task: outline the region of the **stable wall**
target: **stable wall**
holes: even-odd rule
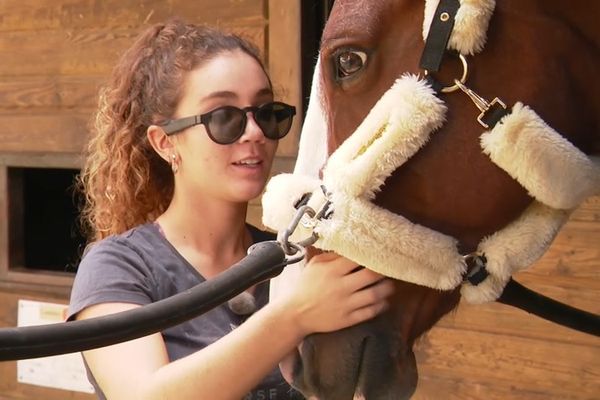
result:
[[[67,304],[81,243],[76,232],[70,232],[75,217],[64,203],[69,203],[70,182],[81,166],[80,154],[88,138],[88,128],[96,102],[97,89],[107,78],[118,57],[145,27],[173,16],[179,16],[191,22],[215,25],[230,29],[253,40],[264,53],[278,99],[301,106],[300,43],[300,0],[254,0],[3,0],[0,4],[0,327],[17,326],[17,301],[21,299]],[[0,400],[33,399],[93,399],[92,395],[17,383],[16,362],[0,362]],[[297,149],[298,129],[302,114],[301,109],[291,133],[280,143],[273,173],[291,170]],[[73,246],[66,261],[54,256],[52,251],[70,241]],[[249,220],[260,222],[260,206],[255,201],[250,208]],[[66,220],[67,226],[58,225]]]

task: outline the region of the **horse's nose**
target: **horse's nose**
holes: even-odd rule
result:
[[[307,399],[320,400],[397,400],[410,398],[416,387],[417,372],[414,356],[411,347],[402,340],[391,326],[385,325],[384,321],[373,321],[328,334],[316,334],[308,336],[302,344],[299,353],[301,359],[296,360],[294,364],[288,364],[293,370],[293,385],[304,394]]]

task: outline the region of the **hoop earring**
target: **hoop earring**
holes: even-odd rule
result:
[[[170,163],[169,163],[174,174],[175,174],[178,172],[179,168],[179,161],[178,157],[174,154],[171,154],[170,156],[171,158]]]

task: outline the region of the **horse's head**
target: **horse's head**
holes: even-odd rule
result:
[[[491,20],[479,21],[483,39],[472,45],[467,84],[487,98],[501,97],[509,107],[518,101],[531,106],[539,116],[578,148],[590,154],[598,144],[598,85],[594,79],[598,62],[598,37],[593,35],[594,27],[588,2],[506,0],[497,4]],[[476,119],[479,113],[467,95],[459,92],[435,94],[445,103],[439,126],[427,125],[434,132],[371,194],[372,203],[412,222],[455,239],[456,248],[462,255],[474,252],[483,240],[516,220],[534,201],[528,190],[482,151],[480,136],[485,130]],[[319,122],[327,133],[327,154],[331,155],[353,134],[382,96],[405,73],[425,75],[419,64],[424,48],[424,27],[428,28],[437,1],[388,0],[384,1],[336,0],[323,34],[318,67],[303,137],[315,135],[314,113],[325,116]],[[306,395],[328,400],[357,398],[378,399],[409,398],[416,386],[417,372],[412,348],[415,340],[458,304],[460,297],[460,285],[422,285],[396,280],[397,289],[388,312],[369,322],[336,333],[312,335],[301,345],[300,359],[292,363],[294,384]],[[463,73],[459,58],[446,55],[442,67],[435,79],[448,86]],[[461,0],[461,8],[474,4],[491,12],[495,7],[492,0]],[[315,160],[299,160],[298,173],[315,172]],[[314,157],[320,153],[305,142],[302,146]],[[355,231],[357,243],[360,247],[360,231]],[[396,268],[406,267],[399,259]],[[440,271],[448,266],[438,264]],[[414,123],[410,118],[402,123]]]

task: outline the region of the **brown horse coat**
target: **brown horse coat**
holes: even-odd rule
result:
[[[470,74],[466,84],[488,98],[500,97],[517,111],[528,111],[517,103],[527,104],[550,127],[582,154],[600,154],[598,82],[594,78],[599,66],[599,36],[592,10],[596,3],[553,0],[507,0],[496,3],[482,51],[469,59]],[[476,120],[478,112],[467,96],[452,93],[439,95],[447,108],[444,124],[382,182],[380,189],[371,193],[372,204],[409,221],[456,240],[455,247],[460,254],[467,254],[477,249],[481,243],[519,218],[552,183],[542,182],[540,191],[533,193],[531,187],[494,156],[493,146],[482,149],[482,128]],[[423,46],[423,31],[433,4],[404,0],[377,1],[337,0],[323,34],[317,79],[313,83],[313,97],[303,132],[300,153],[295,173],[311,175],[316,179],[326,157],[345,144],[352,133],[358,130],[376,104],[400,76],[406,73],[423,76],[418,66]],[[416,386],[417,375],[412,346],[415,340],[459,302],[459,288],[441,291],[399,280],[393,306],[388,313],[368,323],[332,334],[310,336],[303,345],[302,358],[288,375],[305,394],[329,400],[363,397],[369,399],[394,399],[410,397]],[[453,77],[460,76],[460,64],[448,58],[437,77],[442,82],[452,82]],[[572,208],[582,198],[577,196],[569,203],[570,188],[578,187],[567,182],[565,196],[554,196]],[[492,1],[461,0],[461,8],[476,5],[493,5]],[[322,121],[310,112],[320,105],[326,117]],[[321,141],[317,148],[309,148],[308,137]],[[592,165],[589,175],[592,181],[599,179],[597,170]],[[476,54],[481,40],[475,37],[471,46]],[[526,160],[537,153],[529,144]],[[540,173],[547,170],[533,162],[532,166]],[[468,40],[456,39],[455,47]],[[314,184],[307,180],[306,188]]]

